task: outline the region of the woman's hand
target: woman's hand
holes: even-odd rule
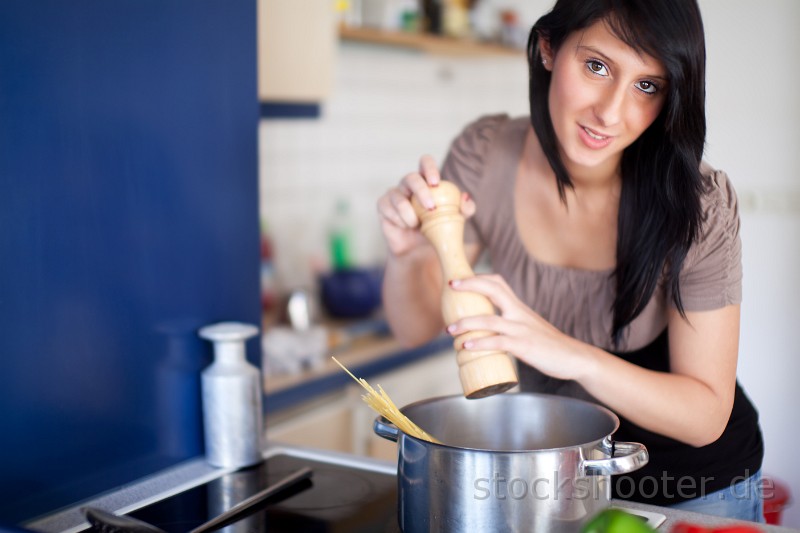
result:
[[[499,311],[499,315],[466,317],[448,326],[447,331],[453,336],[472,330],[492,331],[496,335],[468,340],[463,347],[470,350],[498,350],[507,352],[550,376],[564,380],[578,379],[587,371],[588,353],[585,344],[563,333],[519,300],[502,277],[498,275],[481,275],[461,280],[451,280],[450,285],[454,290],[474,292],[486,296]]]
[[[378,201],[377,205],[383,234],[391,254],[396,257],[400,257],[421,246],[429,244],[419,230],[420,222],[411,204],[411,198],[415,196],[425,208],[432,210],[436,207],[430,191],[430,187],[437,187],[441,179],[440,172],[433,158],[426,154],[420,159],[418,171],[407,174],[400,182],[399,185],[388,190]],[[467,195],[462,195],[462,213],[468,217],[475,213],[475,205]]]
[[[463,346],[470,350],[499,350],[507,352],[553,378],[577,381],[593,397],[619,415],[644,428],[695,446],[704,446],[717,440],[724,430],[730,415],[733,402],[739,331],[739,305],[732,305],[718,310],[686,313],[688,321],[672,307],[669,321],[670,373],[646,369],[564,334],[519,300],[501,277],[496,275],[484,275],[449,282],[453,290],[474,292],[486,296],[499,311],[499,315],[466,317],[448,326],[447,331],[454,336],[468,331],[487,330],[496,335],[469,340]]]

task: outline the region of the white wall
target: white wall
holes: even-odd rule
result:
[[[800,375],[800,152],[800,102],[799,95],[800,71],[793,65],[800,54],[800,36],[796,28],[800,20],[800,3],[796,0],[700,0],[706,30],[708,67],[707,104],[709,131],[706,157],[714,165],[727,171],[737,188],[743,208],[742,223],[744,282],[739,371],[739,379],[759,410],[766,447],[764,472],[790,483],[795,501],[800,501],[800,464],[793,446],[800,436],[800,389],[797,380]],[[785,511],[784,524],[800,528],[800,503],[796,503]]]
[[[527,108],[527,68],[524,56],[483,59],[451,59],[431,57],[400,50],[346,43],[340,46],[333,97],[324,106],[321,120],[262,121],[260,128],[262,213],[276,242],[278,277],[287,288],[312,284],[311,265],[326,264],[325,225],[329,221],[337,198],[348,197],[358,223],[356,234],[357,256],[363,264],[376,263],[384,258],[384,247],[377,223],[375,203],[378,197],[416,167],[420,154],[429,153],[442,160],[451,140],[468,122],[485,113],[507,112],[516,115],[525,113]]]
[[[795,382],[800,373],[800,169],[800,97],[800,36],[794,28],[800,20],[800,3],[796,0],[700,0],[706,26],[708,57],[708,161],[729,173],[741,197],[745,275],[739,372],[740,380],[759,409],[766,443],[765,473],[789,482],[795,499],[800,499],[800,462],[796,458],[800,401],[800,387]],[[362,263],[378,263],[384,254],[375,214],[375,199],[414,167],[422,152],[442,158],[451,139],[467,122],[484,113],[505,112],[515,115],[527,113],[526,68],[524,58],[446,59],[383,48],[346,44],[340,46],[333,97],[324,106],[322,119],[299,121],[264,121],[261,125],[261,209],[275,240],[279,278],[285,288],[313,285],[312,266],[326,263],[325,226],[337,197],[350,198],[357,223],[357,255]],[[551,2],[486,0],[493,6],[518,5],[524,21],[532,22]],[[784,524],[800,528],[800,503],[786,510]]]

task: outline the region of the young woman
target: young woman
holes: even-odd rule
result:
[[[384,306],[395,336],[410,345],[426,342],[445,328],[453,335],[476,328],[497,333],[466,344],[466,349],[503,349],[518,359],[522,390],[567,395],[603,403],[622,418],[616,439],[645,443],[650,453],[650,464],[635,473],[614,479],[614,496],[750,520],[762,520],[759,486],[763,447],[756,411],[736,381],[741,293],[741,249],[736,195],[726,175],[701,161],[705,139],[705,47],[701,16],[695,0],[561,0],[533,26],[529,41],[530,117],[485,116],[467,127],[454,142],[441,171],[430,156],[377,202],[389,253],[384,282]],[[432,209],[430,190],[442,179],[452,180],[465,192],[461,207],[468,218],[465,238],[467,254],[474,261],[486,251],[495,274],[457,280],[441,280],[437,255],[419,231],[419,222],[409,202],[413,195]],[[456,289],[487,295],[498,314],[469,318],[443,325],[438,299],[445,281]]]

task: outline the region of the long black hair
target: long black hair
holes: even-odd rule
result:
[[[551,74],[541,63],[539,38],[547,39],[553,51],[557,51],[571,33],[584,29],[599,21],[604,21],[618,38],[635,50],[660,60],[667,72],[668,94],[660,114],[647,130],[623,152],[621,165],[622,185],[618,219],[615,277],[616,286],[611,337],[616,346],[621,339],[624,328],[638,316],[647,304],[662,276],[678,310],[685,317],[679,290],[679,274],[687,252],[699,233],[702,220],[701,199],[704,188],[699,168],[706,137],[705,104],[705,47],[703,26],[696,0],[558,0],[551,11],[539,19],[531,30],[527,50],[530,76],[529,95],[532,125],[556,177],[560,198],[566,203],[565,188],[574,186],[559,155],[558,144],[548,109],[548,96]]]

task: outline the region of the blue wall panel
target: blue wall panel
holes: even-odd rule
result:
[[[0,522],[17,523],[202,453],[198,373],[210,358],[210,346],[196,337],[198,326],[221,320],[259,321],[258,255],[257,130],[255,2],[242,0],[4,0],[0,5]],[[258,363],[258,342],[248,344],[248,357]]]

